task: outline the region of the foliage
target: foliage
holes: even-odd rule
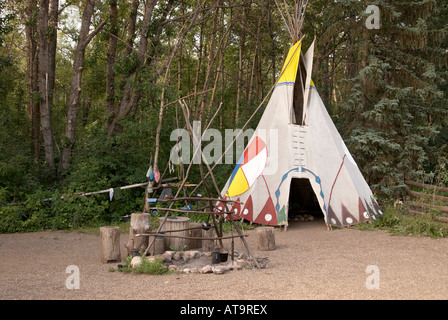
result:
[[[27,27],[38,27],[39,7],[32,9],[30,18],[25,8],[30,1],[0,2],[0,197],[0,232],[21,232],[48,229],[64,229],[117,223],[123,215],[141,211],[145,188],[118,190],[120,186],[143,182],[149,165],[154,162],[160,106],[165,106],[162,113],[159,157],[160,171],[164,170],[174,143],[169,137],[173,129],[184,126],[182,112],[176,101],[183,96],[189,107],[191,120],[197,120],[203,110],[203,128],[222,102],[223,107],[211,126],[223,133],[227,129],[241,128],[270,91],[279,74],[291,40],[277,6],[271,1],[247,1],[207,2],[196,23],[178,47],[179,34],[188,23],[197,1],[159,0],[147,29],[142,31],[145,3],[138,0],[136,31],[131,35],[132,1],[119,1],[116,25],[112,22],[110,8],[113,1],[97,2],[92,23],[95,27],[105,18],[107,24],[90,42],[85,55],[75,142],[69,169],[58,176],[45,163],[43,140],[40,136],[40,152],[36,158],[33,148],[32,119],[28,101],[40,101],[36,93],[28,92],[27,45]],[[448,91],[447,54],[447,4],[441,0],[396,1],[390,0],[364,1],[352,0],[326,1],[310,1],[303,30],[305,50],[316,39],[313,79],[329,111],[368,182],[379,192],[395,198],[404,192],[403,177],[415,176],[427,181],[439,177],[437,184],[447,186],[448,179],[442,176],[448,143],[446,97]],[[51,122],[55,145],[55,162],[60,161],[61,148],[67,144],[65,133],[74,54],[79,32],[79,15],[83,8],[83,1],[74,1],[59,10],[55,74],[56,79],[51,108]],[[368,4],[378,5],[381,10],[381,29],[365,30],[365,11]],[[217,186],[222,189],[233,168],[233,164],[220,164],[214,170]],[[107,114],[107,72],[113,69],[114,115]],[[130,87],[136,103],[130,104],[126,114],[116,114]],[[108,194],[81,197],[76,193],[110,189],[114,187],[115,193],[111,202]],[[116,60],[110,59],[111,32],[117,31]],[[149,46],[139,61],[139,49],[143,33],[148,35]],[[188,181],[196,184],[201,177],[197,166],[193,166]],[[263,112],[263,106],[246,127],[254,129]],[[110,122],[119,119],[119,127],[110,134]],[[181,177],[180,165],[167,175]],[[196,192],[206,195],[207,191],[202,185]],[[208,216],[197,216],[198,221],[205,221]],[[287,0],[290,10],[294,1]],[[207,186],[214,186],[209,177]],[[8,206],[13,202],[25,205]],[[171,60],[167,59],[177,49]]]
[[[378,220],[357,225],[356,228],[362,230],[384,230],[389,232],[394,235],[415,236],[422,236],[434,238],[443,238],[448,237],[448,226],[446,223],[440,222],[434,219],[434,214],[437,213],[422,215],[411,215],[407,213],[402,209],[398,209],[389,205],[384,212],[383,216],[380,216]]]
[[[131,264],[132,257],[130,256],[125,259],[121,262],[123,263],[122,267],[118,268],[118,271],[122,272],[127,273],[131,272],[135,274],[147,274],[158,275],[165,274],[169,272],[168,267],[164,264],[163,260],[156,258],[152,263],[145,258],[141,259],[142,263],[139,264],[132,269]]]
[[[393,1],[377,1],[382,10],[381,28],[377,30],[365,30],[359,37],[361,47],[359,51],[361,70],[348,82],[352,88],[346,100],[341,106],[343,111],[342,122],[343,131],[347,138],[348,145],[373,188],[393,196],[398,196],[404,192],[403,180],[420,174],[434,165],[429,163],[432,154],[436,151],[432,144],[443,125],[447,115],[446,97],[442,89],[446,81],[446,75],[433,53],[439,50],[444,38],[431,37],[432,33],[446,34],[446,28],[439,26],[434,15],[443,7],[435,1],[417,1],[404,3]],[[440,54],[446,57],[446,51],[441,50]]]

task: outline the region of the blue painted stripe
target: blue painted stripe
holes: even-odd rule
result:
[[[322,188],[321,180],[320,177],[310,170],[305,168],[301,168],[302,173],[303,172],[308,172],[312,174],[314,176],[316,183],[318,183],[320,187],[320,195],[323,201],[323,208],[325,212],[327,222],[328,220],[328,216],[327,209],[325,203],[324,194]],[[299,172],[299,168],[295,168],[290,170],[284,174],[280,183],[275,193],[276,198],[277,202],[276,207],[275,206],[277,213],[278,213],[280,209],[279,200],[280,192],[280,188],[282,184],[286,179],[291,172],[295,171]]]
[[[241,166],[241,165],[244,160],[244,152],[243,154],[238,161],[236,167],[234,169],[230,178],[229,186],[230,186],[238,170]]]
[[[285,81],[283,82],[279,82],[277,85],[277,86],[282,85],[294,85],[295,83],[296,82],[289,81]]]

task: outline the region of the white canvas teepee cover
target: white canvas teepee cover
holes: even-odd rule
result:
[[[255,132],[222,191],[222,197],[240,202],[233,205],[232,210],[235,219],[241,218],[256,223],[275,226],[287,224],[291,178],[303,178],[308,179],[317,198],[327,224],[338,226],[347,226],[371,219],[376,219],[378,214],[382,213],[367,184],[330,117],[310,77],[312,68],[313,44],[305,55],[301,58],[301,40],[290,48],[280,77]],[[301,88],[295,88],[296,82]]]

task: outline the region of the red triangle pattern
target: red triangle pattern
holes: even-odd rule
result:
[[[242,218],[249,221],[253,221],[253,203],[252,198],[253,197],[249,196],[242,211],[241,212],[241,218]]]
[[[327,223],[336,226],[342,226],[342,224],[336,216],[336,215],[332,207],[330,205],[328,208],[327,216],[328,214],[328,219]]]
[[[361,199],[359,198],[358,202],[359,214],[359,221],[361,222],[368,221],[369,219],[367,214],[367,217],[364,215],[367,211],[364,206]]]
[[[347,208],[342,203],[341,208],[342,222],[344,226],[352,225],[358,223],[357,219],[353,216]]]
[[[239,203],[233,203],[233,204],[230,210],[234,213],[232,215],[233,219],[233,220],[237,220],[241,219],[241,204]],[[229,214],[226,214],[225,217],[225,219],[230,220],[230,218],[231,218]],[[240,198],[239,198],[235,201],[240,202]]]
[[[276,212],[274,204],[271,198],[272,197],[269,197],[260,213],[258,215],[254,222],[259,224],[276,226],[278,224],[277,219],[277,212]]]
[[[224,212],[226,212],[227,211],[226,206],[223,202],[219,201],[215,208],[215,212],[219,214],[219,213]]]

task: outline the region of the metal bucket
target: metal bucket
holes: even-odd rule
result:
[[[228,257],[228,253],[225,253],[221,252],[220,255],[220,262],[227,262]]]
[[[212,259],[212,264],[217,264],[221,262],[221,255],[219,251],[213,251],[211,255]]]

